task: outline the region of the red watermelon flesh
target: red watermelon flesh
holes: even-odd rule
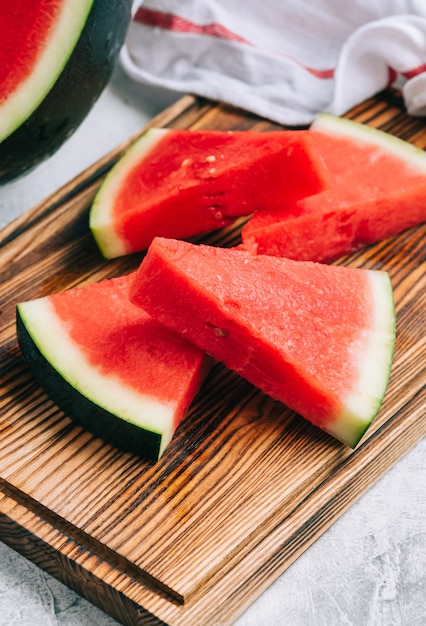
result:
[[[350,446],[355,446],[379,409],[388,381],[395,336],[395,322],[392,291],[387,273],[263,256],[253,256],[237,249],[224,249],[159,238],[154,240],[137,273],[131,292],[132,302],[143,307],[159,321],[191,341],[275,399],[282,402],[319,427]]]
[[[90,227],[101,251],[108,258],[119,256],[147,248],[155,236],[188,238],[229,225],[240,216],[246,216],[263,207],[277,208],[285,202],[321,191],[329,185],[329,173],[314,147],[310,131],[274,131],[261,133],[252,131],[210,131],[150,129],[131,148],[110,172],[95,199],[90,216]]]
[[[41,384],[58,404],[74,419],[99,436],[111,440],[119,446],[138,452],[150,459],[156,459],[161,455],[187,410],[208,370],[209,360],[203,352],[156,321],[129,301],[129,287],[134,275],[130,275],[73,289],[18,305],[18,336],[23,353]]]
[[[254,215],[244,227],[242,233],[242,248],[261,254],[284,256],[298,260],[329,261],[369,244],[385,239],[426,220],[426,154],[405,142],[380,131],[346,120],[323,114],[314,123],[311,130],[316,145],[330,171],[333,181],[332,186],[318,195],[290,202],[285,201],[279,209],[268,208]]]
[[[36,2],[28,2],[28,0],[13,0],[13,10],[3,11],[0,14],[1,33],[2,33],[0,48],[0,82],[1,86],[0,97],[0,103],[4,102],[31,74],[49,38],[49,34],[54,27],[63,4],[63,0],[40,0]],[[31,46],[28,45],[28,33],[31,33]]]

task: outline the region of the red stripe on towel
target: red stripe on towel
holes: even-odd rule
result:
[[[222,39],[232,40],[251,45],[248,41],[234,33],[217,23],[212,23],[204,25],[200,25],[173,14],[158,11],[140,7],[134,16],[133,20],[146,26],[157,27],[175,32],[200,34],[215,37]]]
[[[171,13],[166,13],[156,10],[140,7],[137,11],[133,18],[134,21],[145,26],[156,27],[179,33],[188,33],[209,36],[236,42],[243,43],[249,46],[254,47],[252,43],[218,23],[214,22],[208,24],[200,25],[181,17]],[[334,69],[324,69],[322,70],[309,67],[302,64],[292,57],[287,57],[297,64],[312,75],[320,79],[331,79],[334,75]]]
[[[396,80],[398,76],[398,72],[393,68],[392,67],[388,67],[388,86],[391,86]]]
[[[422,73],[426,72],[426,64],[424,64],[417,67],[407,71],[403,72],[402,71],[402,75],[407,79],[410,79]]]

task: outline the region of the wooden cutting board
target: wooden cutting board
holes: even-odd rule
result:
[[[425,434],[425,275],[426,225],[412,230],[338,261],[355,266],[389,270],[394,288],[398,335],[390,386],[378,417],[356,450],[352,452],[217,364],[162,459],[152,466],[103,442],[73,424],[45,395],[26,369],[15,340],[15,303],[125,272],[137,267],[143,255],[108,261],[102,259],[88,231],[88,208],[102,177],[126,146],[121,147],[0,232],[0,386],[0,538],[125,624],[228,625],[397,460]],[[278,126],[235,109],[187,96],[155,119],[150,125],[202,129],[272,129]],[[398,95],[390,92],[371,100],[353,110],[348,117],[398,135],[422,148],[426,146],[426,122],[404,114]],[[202,238],[207,243],[228,246],[239,242],[239,226]]]

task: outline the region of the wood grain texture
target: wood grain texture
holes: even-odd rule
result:
[[[105,174],[132,139],[0,232],[0,323],[0,433],[2,444],[0,463],[0,538],[125,624],[230,625],[245,608],[426,432],[424,417],[426,372],[425,293],[426,225],[338,260],[343,264],[390,271],[397,312],[397,342],[390,384],[381,411],[359,446],[352,452],[220,365],[216,365],[162,459],[153,466],[118,450],[74,425],[46,396],[27,371],[16,343],[15,306],[18,302],[132,270],[139,264],[142,254],[106,262],[102,259],[87,229],[90,202]],[[149,125],[180,128],[269,130],[279,126],[237,110],[186,96]],[[425,122],[404,114],[398,95],[388,92],[357,107],[348,116],[404,138],[422,149],[426,147]],[[239,224],[198,240],[228,247],[239,242]]]

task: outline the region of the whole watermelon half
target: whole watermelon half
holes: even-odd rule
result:
[[[0,27],[2,34],[0,38],[0,183],[4,184],[29,171],[55,152],[77,128],[89,112],[105,87],[110,78],[124,40],[130,20],[132,0],[30,0],[2,0]]]

